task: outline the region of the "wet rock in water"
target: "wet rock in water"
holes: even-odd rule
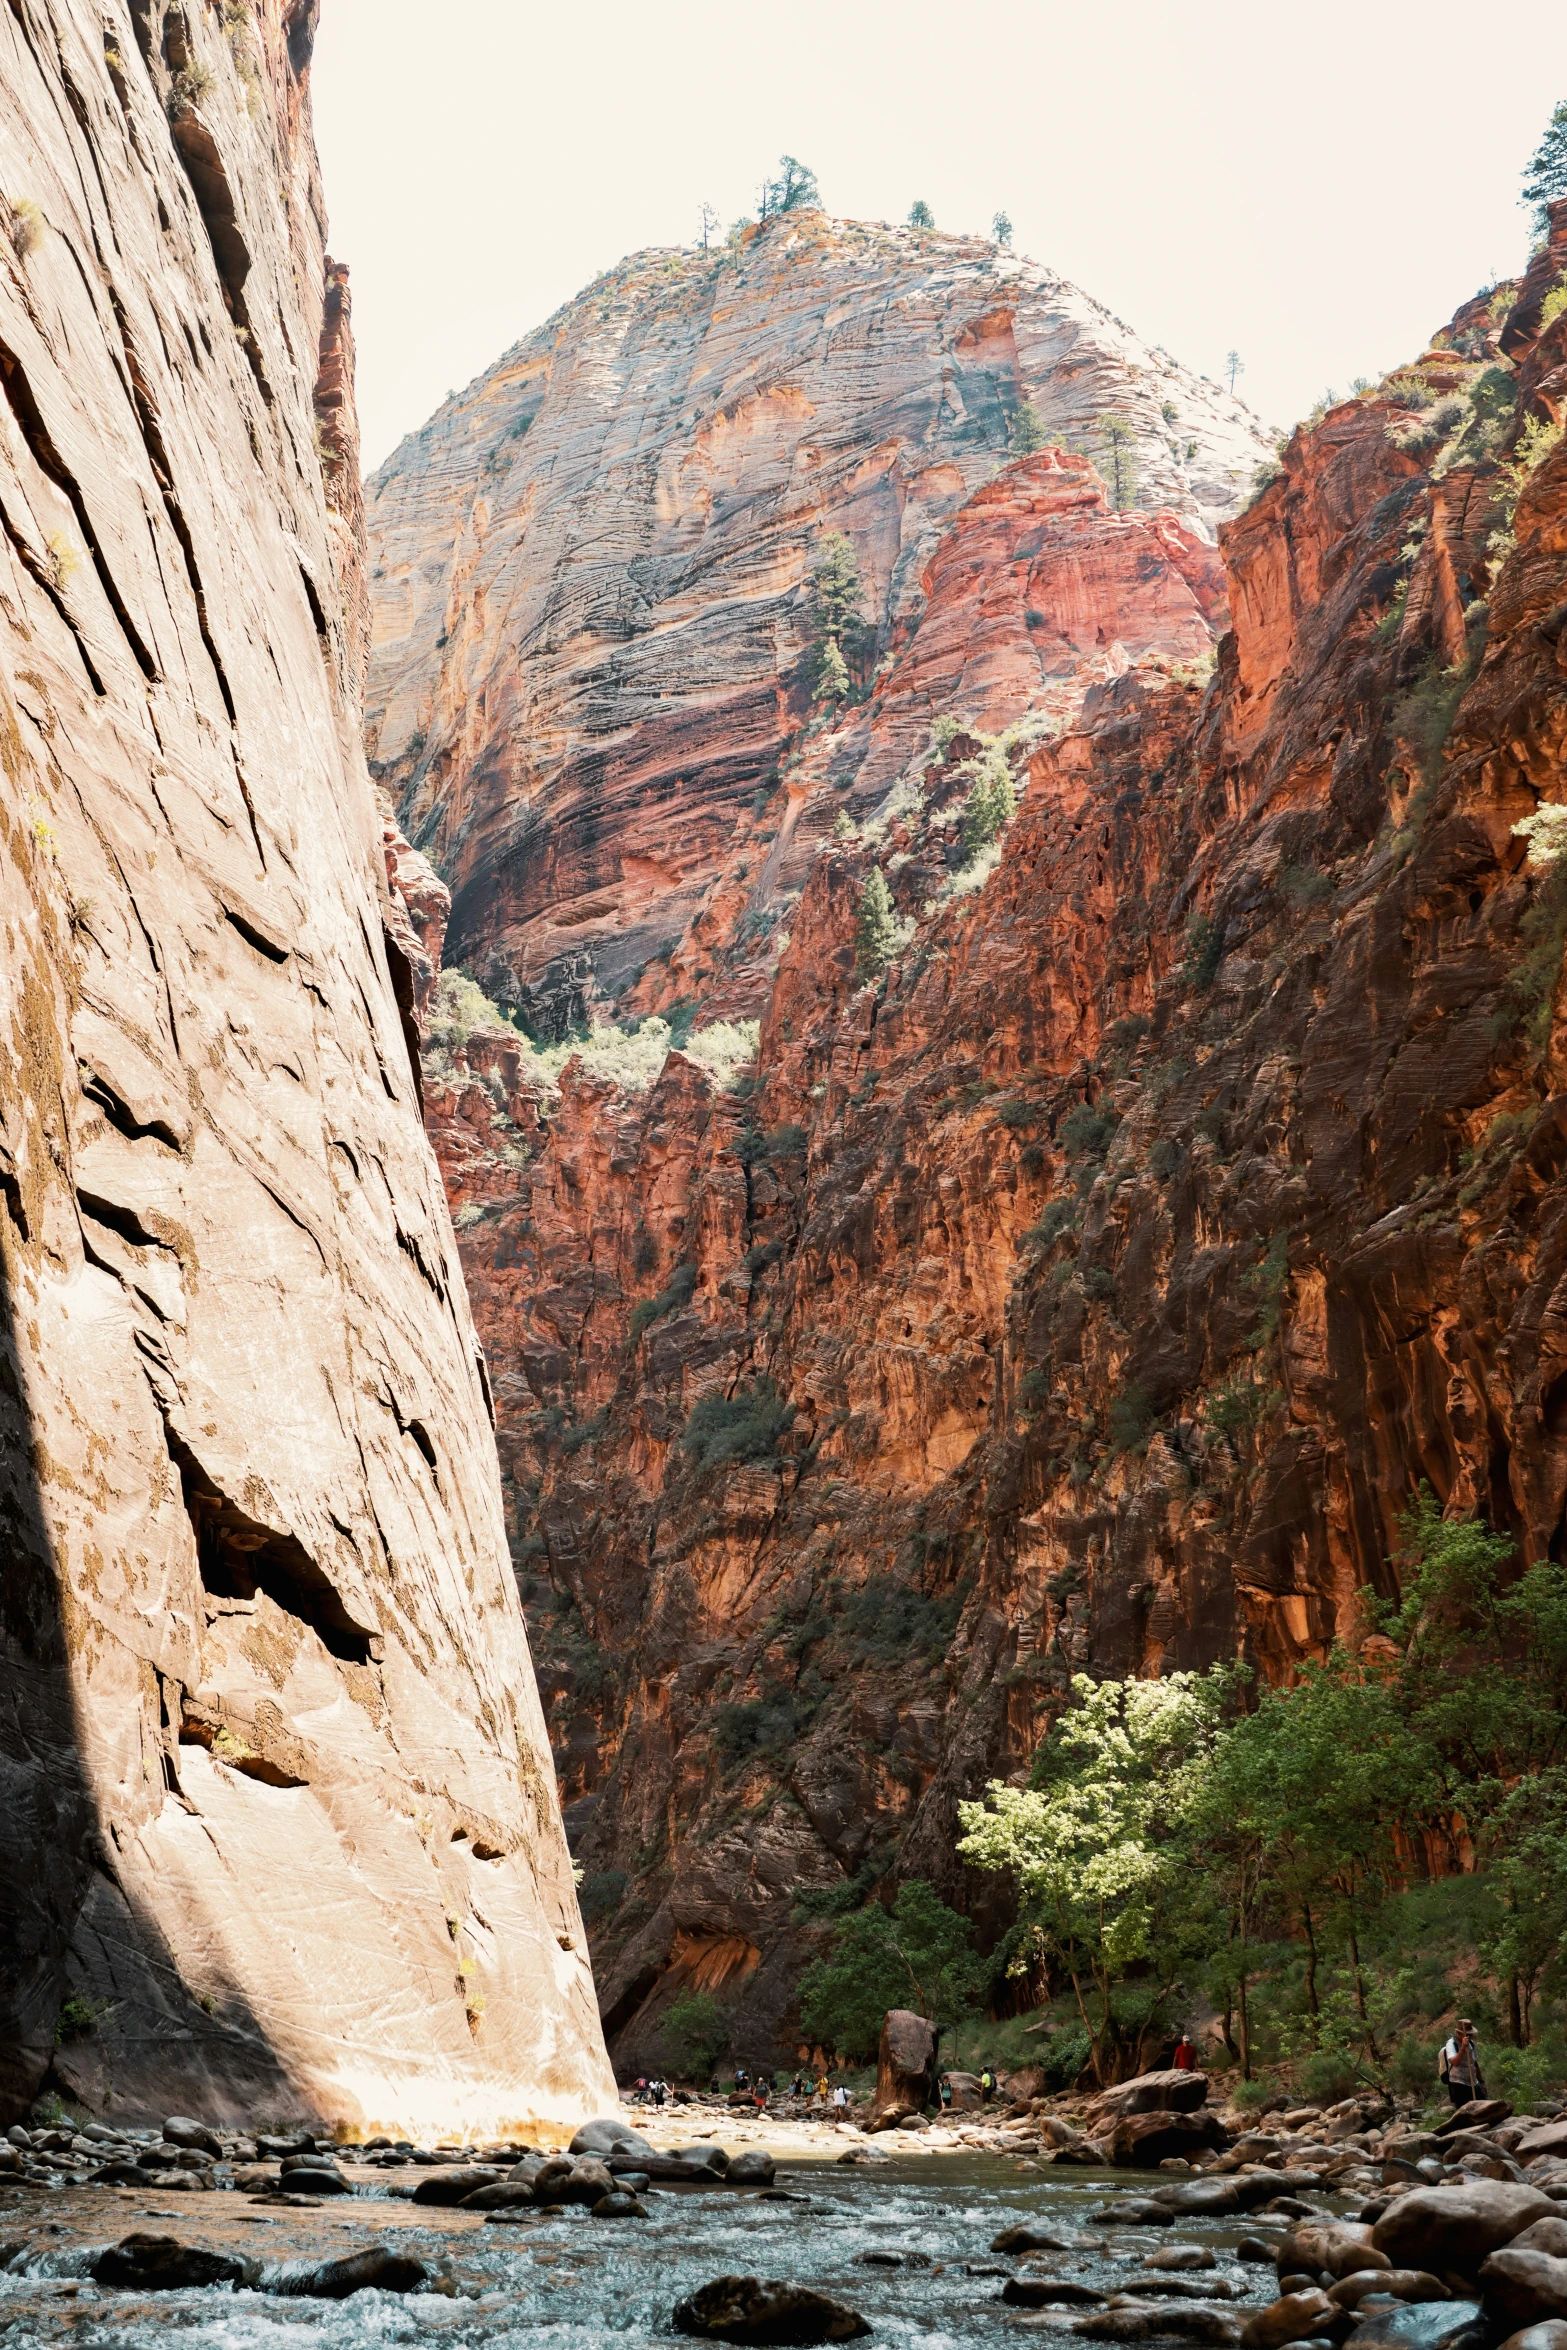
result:
[[[1275,2247],[1259,2238],[1247,2236],[1240,2239],[1234,2249],[1234,2258],[1247,2263],[1272,2265],[1275,2258]]]
[[[589,2155],[605,2159],[618,2154],[630,2154],[639,2158],[652,2155],[654,2150],[646,2139],[622,2120],[612,2116],[602,2116],[591,2120],[578,2129],[567,2150],[572,2156]]]
[[[1324,2291],[1313,2288],[1292,2293],[1287,2292],[1247,2321],[1241,2338],[1244,2350],[1284,2350],[1285,2345],[1306,2340],[1335,2325],[1339,2314]]]
[[[1145,2256],[1145,2265],[1152,2270],[1163,2271],[1211,2270],[1217,2265],[1215,2253],[1209,2247],[1192,2244],[1172,2244],[1159,2247]]]
[[[701,2338],[746,2344],[803,2346],[839,2342],[868,2336],[872,2330],[864,2317],[833,2297],[782,2281],[730,2275],[716,2278],[676,2305],[672,2315],[676,2331]]]
[[[532,2185],[526,2181],[500,2180],[479,2189],[464,2198],[460,2208],[485,2212],[524,2207],[534,2208],[536,2199]]]
[[[961,2271],[966,2277],[974,2278],[1007,2279],[1009,2272],[1000,2266],[984,2263],[964,2263]]]
[[[1228,2136],[1216,2114],[1210,2111],[1186,2112],[1160,2110],[1127,2113],[1116,2125],[1111,2143],[1113,2159],[1117,2166],[1150,2168],[1171,2157],[1186,2157],[1225,2146]]]
[[[563,2170],[547,2164],[533,2184],[533,2200],[542,2205],[580,2205],[589,2207],[617,2191],[617,2181],[605,2162],[596,2157],[583,2157],[572,2162]]]
[[[173,2290],[192,2287],[236,2286],[247,2281],[247,2269],[254,2273],[254,2266],[234,2256],[207,2251],[171,2237],[136,2232],[100,2252],[89,2271],[96,2283],[106,2287],[146,2291]]]
[[[291,2261],[263,2275],[262,2290],[279,2295],[342,2299],[369,2288],[404,2294],[418,2289],[431,2275],[424,2263],[411,2256],[393,2252],[387,2245],[375,2245],[332,2261]]]
[[[483,2216],[486,2225],[532,2224],[540,2215],[536,2206],[529,2204],[508,2207],[486,2211]]]
[[[1020,2222],[1009,2226],[1000,2232],[990,2245],[990,2251],[1016,2254],[1039,2251],[1072,2251],[1104,2248],[1104,2239],[1085,2235],[1079,2231],[1052,2228],[1036,2222]]]
[[[1482,2350],[1489,2335],[1479,2303],[1466,2300],[1401,2305],[1366,2316],[1346,2340],[1358,2350]]]
[[[1129,2195],[1095,2208],[1086,2215],[1090,2221],[1099,2225],[1163,2226],[1172,2224],[1176,2214],[1163,2200]]]
[[[1372,2294],[1383,2294],[1401,2302],[1415,2302],[1451,2299],[1452,2295],[1441,2279],[1426,2272],[1388,2268],[1360,2268],[1328,2287],[1329,2298],[1341,2308],[1352,2309]]]
[[[1104,2292],[1075,2281],[1032,2275],[1010,2277],[1000,2298],[1009,2305],[1036,2308],[1051,2306],[1102,2307],[1107,2297]]]
[[[1363,2269],[1391,2268],[1394,2264],[1389,2255],[1373,2247],[1371,2228],[1362,2222],[1336,2222],[1315,2217],[1294,2227],[1283,2237],[1276,2254],[1280,2278],[1297,2270],[1313,2274],[1327,2272],[1337,2280]]]
[[[596,2219],[646,2219],[648,2215],[646,2206],[638,2196],[622,2189],[616,2189],[606,2193],[590,2206],[590,2215]]]
[[[731,2159],[724,2174],[726,2183],[732,2186],[748,2186],[769,2187],[775,2182],[776,2168],[774,2159],[761,2149],[749,2149]]]
[[[1500,2346],[1500,2350],[1567,2350],[1567,2321],[1552,2320],[1530,2326],[1509,2336]]]
[[[148,2174],[133,2163],[116,2161],[91,2174],[88,2183],[95,2186],[141,2188],[152,2184]]]
[[[1499,2251],[1537,2220],[1553,2217],[1557,2208],[1549,2198],[1531,2187],[1496,2181],[1466,2179],[1460,2182],[1410,2190],[1391,2204],[1372,2228],[1372,2242],[1396,2266],[1472,2278],[1488,2255]]]
[[[411,2198],[415,2204],[457,2206],[480,2189],[504,2181],[506,2173],[498,2166],[461,2166],[439,2169],[422,2178],[414,2189]]]
[[[221,2158],[223,2151],[221,2140],[213,2130],[195,2121],[182,2117],[170,2117],[163,2125],[163,2139],[174,2147],[203,2151],[214,2158]]]
[[[930,2268],[931,2256],[921,2251],[889,2248],[870,2248],[853,2256],[857,2265],[895,2269]],[[996,2270],[988,2273],[1006,2275],[1006,2271]]]
[[[333,2164],[302,2164],[291,2170],[285,2170],[278,2183],[288,2194],[307,2194],[313,2196],[353,2194],[352,2185]]]
[[[1091,2340],[1128,2342],[1180,2336],[1214,2344],[1225,2350],[1243,2341],[1242,2322],[1235,2312],[1206,2305],[1150,2306],[1142,2307],[1111,2307],[1092,2313],[1078,2321],[1072,2329],[1079,2337]]]
[[[1274,2177],[1249,2175],[1196,2179],[1156,2190],[1155,2199],[1175,2214],[1187,2216],[1229,2216],[1249,2213],[1271,2203],[1278,2193]]]
[[[1554,2320],[1567,2319],[1567,2261],[1543,2248],[1530,2248],[1516,2242],[1489,2256],[1479,2269],[1479,2287],[1484,2310],[1494,2329],[1508,2334]],[[1556,2231],[1567,2232],[1561,2221],[1544,2223]]]

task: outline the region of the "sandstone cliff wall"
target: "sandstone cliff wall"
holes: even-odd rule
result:
[[[590,2111],[610,2089],[538,1699],[505,1543],[483,1363],[420,1110],[406,904],[395,900],[359,736],[364,606],[346,277],[329,261],[308,113],[311,2],[11,0],[0,29],[0,1299],[0,1465],[4,1558],[0,1664],[0,2110],[22,2111],[46,2077],[99,2110],[448,2127]]]
[[[447,954],[549,1037],[603,1007],[668,1003],[694,986],[716,1007],[759,1011],[772,959],[745,952],[754,895],[732,890],[739,843],[767,862],[765,901],[774,916],[797,895],[834,804],[820,803],[802,742],[808,568],[821,535],[840,529],[854,540],[875,640],[866,667],[900,646],[923,606],[922,576],[949,519],[1009,456],[1024,402],[1049,436],[1104,454],[1115,431],[1142,503],[1212,532],[1267,449],[1258,421],[1216,385],[1195,377],[1050,272],[979,241],[837,221],[812,211],[783,217],[722,252],[645,252],[600,279],[404,442],[368,485],[375,637],[367,700],[370,755],[416,845],[434,854],[455,895]],[[1047,634],[1011,654],[1019,717],[1057,665],[1062,646]],[[854,738],[811,743],[839,789],[879,797],[877,769],[858,774]]]
[[[1565,868],[1530,862],[1514,824],[1562,797],[1567,675],[1567,318],[1539,328],[1544,294],[1567,273],[1567,208],[1529,280],[1471,303],[1419,363],[1297,433],[1274,480],[1208,548],[1181,505],[1117,516],[1082,459],[1045,451],[977,485],[926,554],[887,668],[867,700],[790,741],[790,810],[768,841],[742,828],[670,960],[680,986],[644,973],[632,1002],[764,1003],[758,1063],[728,1088],[680,1051],[640,1095],[579,1060],[551,1089],[513,1032],[447,1033],[427,1058],[429,1111],[493,1368],[512,1533],[616,2052],[656,2059],[659,2014],[693,1984],[719,1993],[741,2056],[792,2050],[792,1988],[827,1907],[920,1874],[999,1926],[992,1883],[964,1881],[952,1858],[958,1798],[1025,1767],[1075,1671],[1156,1672],[1241,1653],[1274,1675],[1356,1628],[1359,1587],[1390,1588],[1398,1515],[1418,1478],[1514,1535],[1523,1559],[1560,1553],[1567,1479],[1567,1134],[1560,1053]],[[965,762],[1029,710],[1059,730],[1014,750],[1022,806],[982,887],[953,874]],[[890,970],[867,986],[854,969],[858,895],[877,862],[907,928]],[[447,821],[457,838],[485,778],[458,766]],[[785,907],[747,964],[744,918]]]

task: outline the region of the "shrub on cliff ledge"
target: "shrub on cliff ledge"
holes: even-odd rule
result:
[[[795,1407],[781,1397],[773,1380],[764,1377],[730,1397],[711,1393],[700,1398],[691,1413],[680,1441],[699,1469],[705,1471],[733,1462],[749,1462],[773,1457],[795,1418]]]
[[[861,583],[853,544],[843,533],[833,532],[821,540],[813,565],[809,605],[816,632],[805,656],[804,669],[814,700],[832,705],[851,693],[854,669],[864,660],[872,635],[861,609]]]

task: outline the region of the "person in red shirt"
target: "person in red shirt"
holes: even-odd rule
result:
[[[1173,2064],[1176,2069],[1187,2070],[1196,2069],[1198,2051],[1183,2031],[1174,2051]]]

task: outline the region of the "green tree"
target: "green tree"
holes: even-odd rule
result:
[[[866,981],[877,978],[892,959],[897,943],[897,928],[888,884],[880,867],[873,865],[861,888],[855,938],[857,976]]]
[[[1010,248],[1013,235],[1013,224],[1004,210],[1000,210],[993,216],[992,231],[994,241],[1004,249]]]
[[[827,534],[820,542],[813,565],[809,604],[815,633],[804,660],[814,701],[832,703],[843,700],[851,690],[851,665],[859,665],[872,634],[863,618],[861,583],[853,544],[844,533]]]
[[[964,762],[957,772],[973,777],[964,806],[962,841],[965,864],[969,864],[999,837],[1016,812],[1017,800],[1007,754],[1000,741],[988,743],[977,758]]]
[[[1567,195],[1567,100],[1562,100],[1554,107],[1541,142],[1525,168],[1522,202],[1531,208],[1536,228],[1544,235],[1550,228],[1550,204]]]
[[[660,2020],[658,2031],[662,2060],[677,2077],[698,2078],[709,2073],[727,2045],[727,2028],[721,2008],[711,1994],[690,1990],[673,2001]]]
[[[801,209],[820,206],[821,201],[816,174],[792,155],[780,156],[777,178],[764,182],[761,200],[761,216],[764,220]]]
[[[1126,511],[1136,504],[1138,473],[1135,430],[1127,419],[1113,412],[1108,412],[1099,419],[1098,429],[1107,453],[1105,467],[1113,505],[1119,511]]]
[[[908,225],[920,230],[933,230],[935,226],[934,215],[928,203],[918,198],[911,206],[908,216]]]
[[[1165,1996],[1201,1942],[1193,1930],[1192,1895],[1202,1877],[1190,1867],[1189,1812],[1207,1775],[1229,1692],[1228,1677],[1220,1673],[1100,1684],[1081,1674],[1072,1683],[1074,1704],[1038,1751],[1029,1789],[992,1782],[983,1802],[960,1803],[960,1855],[976,1867],[1010,1873],[1019,1888],[1022,1946],[1064,1971],[1072,1986],[1096,2078],[1109,2078],[1116,2046],[1115,1988],[1135,1966]]]
[[[1226,355],[1225,366],[1230,392],[1234,393],[1238,376],[1246,371],[1244,362],[1238,350],[1232,348]]]
[[[972,1924],[940,1900],[928,1883],[916,1880],[902,1886],[890,1914],[876,1903],[848,1918],[839,1930],[831,1954],[810,1964],[799,1979],[800,2014],[805,2028],[825,2044],[857,2057],[874,2054],[886,2012],[893,2007],[912,2008],[937,2025],[951,2026],[980,2003],[987,1987],[990,1968],[972,1952]]]
[[[720,225],[720,215],[712,204],[704,200],[699,207],[699,218],[702,249],[705,253],[709,248],[710,235]]]
[[[1046,436],[1042,421],[1031,398],[1025,397],[1014,413],[1010,424],[1009,439],[1014,457],[1032,453],[1045,445]]]

